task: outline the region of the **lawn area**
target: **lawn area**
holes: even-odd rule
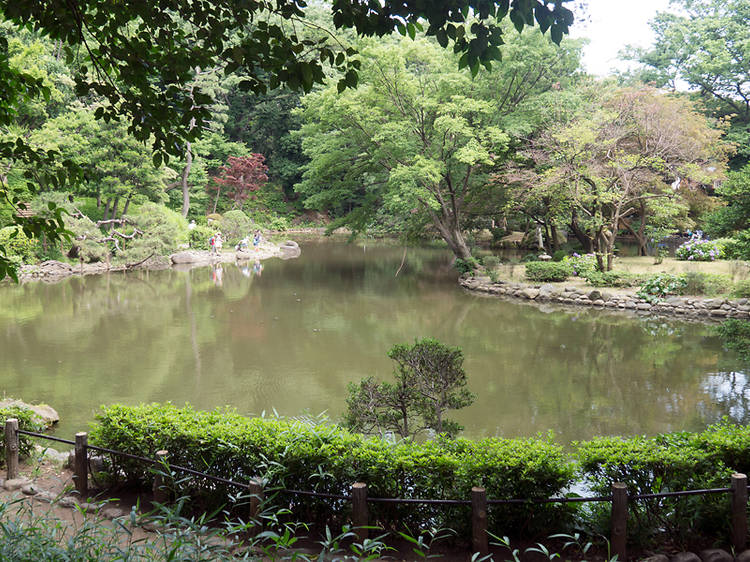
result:
[[[725,278],[724,284],[727,290],[731,288],[732,284],[750,279],[750,262],[734,260],[721,260],[713,262],[697,262],[678,260],[671,258],[665,258],[661,264],[654,264],[654,257],[620,257],[616,258],[613,271],[631,274],[642,274],[655,275],[661,273],[679,274],[698,273]],[[525,276],[526,268],[522,263],[507,263],[500,265],[497,269],[499,280],[508,282],[527,283],[538,285],[542,283],[528,281]],[[585,279],[571,276],[566,281],[552,284],[580,288],[593,288]],[[618,288],[608,287],[607,291],[621,293],[634,293],[638,288]]]

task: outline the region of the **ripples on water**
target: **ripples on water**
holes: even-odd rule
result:
[[[392,345],[428,335],[464,349],[470,388],[479,396],[474,405],[455,414],[470,436],[524,436],[551,430],[564,442],[600,434],[629,434],[700,428],[724,415],[747,422],[748,378],[739,359],[723,351],[709,327],[684,321],[634,317],[616,313],[530,305],[468,294],[459,289],[446,251],[409,249],[403,270],[395,277],[404,251],[398,247],[303,242],[300,259],[266,261],[261,272],[251,264],[179,271],[142,272],[69,279],[57,284],[34,283],[0,287],[0,376],[5,394],[58,407],[63,418],[59,432],[69,434],[84,428],[101,403],[173,400],[206,409],[228,404],[247,414],[275,410],[284,415],[327,412],[335,420],[345,406],[346,384],[369,375],[387,379],[393,369],[386,353]]]

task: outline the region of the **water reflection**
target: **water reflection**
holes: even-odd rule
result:
[[[276,410],[294,416],[305,410],[337,417],[345,406],[346,384],[369,375],[387,379],[393,368],[385,353],[392,345],[428,335],[464,349],[470,387],[479,395],[475,405],[455,414],[469,436],[492,435],[517,436],[553,430],[563,442],[613,432],[630,434],[698,428],[725,415],[746,422],[747,379],[737,358],[723,352],[711,329],[700,324],[630,316],[602,311],[541,307],[468,294],[457,288],[449,256],[441,250],[409,250],[400,272],[403,249],[370,245],[363,247],[332,243],[305,243],[300,259],[257,263],[224,264],[220,270],[209,267],[185,271],[142,272],[70,279],[54,285],[40,283],[0,287],[0,378],[4,393],[49,403],[62,410],[62,433],[82,429],[101,403],[170,400],[206,408],[229,404],[246,413]]]

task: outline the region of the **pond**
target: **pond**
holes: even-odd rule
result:
[[[750,383],[737,356],[726,353],[707,325],[587,309],[566,309],[501,300],[469,294],[459,288],[446,250],[409,248],[399,274],[404,250],[396,246],[313,241],[301,243],[302,257],[286,261],[268,260],[261,271],[226,264],[220,272],[209,268],[157,271],[70,278],[57,284],[34,283],[0,286],[0,382],[5,395],[53,405],[63,417],[57,433],[66,437],[84,429],[100,405],[115,402],[170,401],[206,409],[228,404],[247,414],[317,415],[324,412],[336,420],[345,408],[346,384],[370,375],[387,380],[393,367],[386,354],[392,345],[428,335],[463,349],[470,387],[478,396],[473,405],[452,415],[465,426],[464,436],[526,436],[550,430],[564,443],[601,434],[632,434],[701,428],[724,415],[747,422]]]

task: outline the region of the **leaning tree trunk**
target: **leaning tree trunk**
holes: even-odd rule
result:
[[[186,163],[183,169],[181,180],[182,195],[183,199],[182,210],[182,216],[186,218],[188,214],[190,203],[190,199],[188,179],[192,164],[191,142],[186,144]],[[216,205],[214,205],[214,213],[215,211]],[[191,124],[194,122],[194,119]]]

